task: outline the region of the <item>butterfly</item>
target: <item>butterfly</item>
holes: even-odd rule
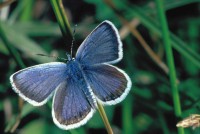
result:
[[[122,48],[122,43],[120,39],[118,31],[111,21],[105,20],[94,29],[80,45],[74,59],[69,54],[67,63],[61,62],[53,62],[36,65],[21,70],[11,75],[10,80],[13,90],[26,101],[35,106],[40,106],[46,103],[49,98],[53,96],[52,111],[53,122],[59,127],[66,130],[79,127],[85,124],[93,115],[97,107],[97,100],[100,104],[107,105],[113,105],[122,101],[130,91],[132,83],[128,75],[122,70],[110,64],[114,64],[121,60],[123,55]]]

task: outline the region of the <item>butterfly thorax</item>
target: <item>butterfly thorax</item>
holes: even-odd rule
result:
[[[78,81],[83,79],[83,75],[81,70],[80,63],[77,63],[79,62],[73,59],[72,58],[69,62],[68,60],[67,67],[68,74],[70,74],[69,78],[70,77],[72,79],[78,80]]]

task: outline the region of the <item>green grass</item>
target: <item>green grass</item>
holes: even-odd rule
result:
[[[180,118],[182,113],[181,114],[181,109],[179,93],[177,83],[176,72],[174,62],[174,57],[172,52],[171,41],[169,34],[169,30],[167,21],[164,9],[164,5],[163,1],[157,0],[155,0],[156,5],[157,9],[157,11],[161,26],[163,41],[164,46],[165,44],[165,51],[168,65],[169,69],[169,75],[170,79],[171,87],[172,92],[173,100],[175,115]],[[184,134],[184,132],[183,128],[178,128],[178,133],[180,134]]]

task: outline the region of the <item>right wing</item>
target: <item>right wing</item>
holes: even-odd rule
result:
[[[115,63],[121,60],[122,58],[123,53],[122,52],[122,43],[120,39],[119,34],[115,26],[109,21],[104,21],[93,30],[87,37],[80,46],[77,51],[76,56],[76,61],[77,59],[80,63],[90,65],[104,63],[111,63],[109,64]]]
[[[131,88],[132,83],[131,80],[127,74],[122,70],[114,66],[107,64],[98,64],[100,65],[86,66],[85,65],[84,72],[85,76],[87,81],[99,102],[103,103],[101,104],[112,105],[121,102],[127,95]]]

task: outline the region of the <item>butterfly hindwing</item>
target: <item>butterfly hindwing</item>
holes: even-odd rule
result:
[[[94,99],[90,88],[87,84],[85,80],[81,70],[77,67],[75,62],[71,65],[73,66],[69,65],[69,75],[65,81],[60,84],[56,91],[53,101],[53,106],[52,113],[54,121],[59,127],[66,130],[78,127],[86,123],[92,116],[96,108],[96,103]]]
[[[128,75],[122,70],[118,68],[111,65],[105,64],[100,64],[98,65],[88,66],[84,67],[84,70],[83,70],[87,81],[92,89],[92,90],[97,98],[102,104],[106,104],[110,105],[115,104],[120,102],[125,98],[129,91],[131,87],[131,81]]]
[[[92,32],[88,36],[83,42],[79,48],[76,54],[76,58],[80,63],[85,64],[94,65],[92,64],[107,63],[115,63],[122,59],[122,44],[117,30],[113,24],[109,21],[104,21]]]
[[[64,79],[67,76],[66,71],[66,65],[65,63],[57,62],[50,62],[52,63],[47,63],[34,66],[26,68],[15,73],[10,77],[11,84],[13,88],[13,90],[19,94],[22,98],[32,104],[32,105],[39,106],[45,103],[51,95],[52,93],[56,88]]]

